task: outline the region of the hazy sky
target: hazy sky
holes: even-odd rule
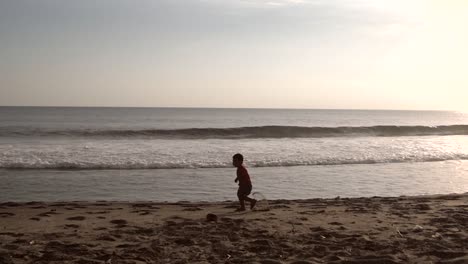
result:
[[[75,1],[53,0],[0,0],[0,105],[117,106],[259,107],[284,108],[430,109],[468,110],[468,1],[462,0],[342,0],[133,0],[79,0]]]

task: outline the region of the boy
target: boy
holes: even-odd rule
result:
[[[250,209],[253,209],[257,201],[247,196],[251,193],[252,187],[250,177],[247,170],[243,165],[243,157],[240,153],[233,155],[233,166],[237,168],[237,176],[235,180],[236,184],[239,180],[239,188],[237,194],[240,203],[240,207],[235,211],[246,211],[245,204],[245,200],[250,202]]]

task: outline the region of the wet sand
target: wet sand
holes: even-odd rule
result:
[[[0,203],[0,263],[215,263],[381,263],[468,263],[468,194],[458,195],[411,197],[384,197],[339,199],[281,200],[269,201],[269,211],[261,202],[257,210],[238,213],[234,211],[237,206],[235,202],[203,203],[100,202],[14,203]],[[207,221],[206,215],[210,213],[216,215],[216,221]]]

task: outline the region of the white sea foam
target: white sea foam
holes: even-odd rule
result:
[[[246,158],[246,164],[251,167],[270,167],[361,164],[417,162],[425,162],[468,159],[468,136],[452,136],[450,137],[377,138],[307,139],[284,139],[260,140],[254,139],[233,141],[229,140],[108,140],[95,141],[67,140],[62,141],[54,140],[25,143],[13,147],[9,144],[0,144],[0,168],[7,169],[87,169],[158,169],[181,168],[224,168],[231,167],[231,157],[236,151],[244,154]]]

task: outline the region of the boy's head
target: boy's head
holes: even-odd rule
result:
[[[233,166],[238,167],[242,165],[243,163],[243,155],[239,153],[238,153],[233,156]]]

